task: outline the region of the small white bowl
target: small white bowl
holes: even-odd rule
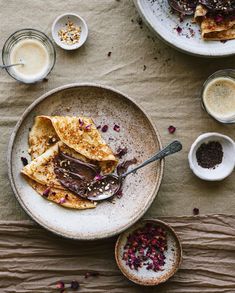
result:
[[[189,164],[191,169],[195,175],[204,180],[211,181],[219,181],[224,179],[231,174],[234,169],[235,165],[235,144],[233,140],[229,137],[218,133],[206,133],[199,136],[192,145],[188,156]],[[221,163],[213,169],[202,168],[198,163],[196,156],[196,152],[202,143],[207,143],[211,141],[217,141],[221,143],[223,150],[223,158]]]
[[[52,36],[56,44],[62,48],[62,49],[69,50],[73,50],[77,49],[82,46],[85,42],[88,36],[88,27],[84,19],[80,16],[76,14],[72,13],[65,13],[65,14],[58,16],[53,23],[52,28]],[[75,25],[81,27],[81,33],[80,38],[78,43],[72,44],[70,45],[65,43],[61,41],[59,36],[58,35],[59,30],[65,28],[68,21],[72,21]]]

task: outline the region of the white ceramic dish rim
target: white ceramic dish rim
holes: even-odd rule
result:
[[[217,179],[206,178],[201,174],[195,170],[194,166],[193,159],[192,160],[194,150],[197,145],[201,142],[210,137],[219,137],[230,142],[234,147],[234,151],[235,149],[235,143],[230,137],[219,133],[213,132],[208,132],[210,133],[205,133],[200,135],[193,143],[191,146],[188,156],[188,160],[189,162],[190,168],[196,176],[202,179],[202,180],[211,181],[220,181],[224,179],[230,175],[233,171],[235,167],[235,162],[233,168],[231,168],[230,172],[223,176],[222,175],[220,179],[217,178]]]
[[[214,53],[211,51],[207,53],[202,51],[200,52],[192,46],[190,47],[186,45],[182,42],[180,43],[184,45],[179,45],[179,42],[176,41],[171,39],[170,34],[168,35],[163,36],[155,26],[153,25],[151,20],[146,13],[143,12],[143,8],[141,2],[143,0],[133,0],[138,12],[147,25],[155,34],[160,39],[165,43],[170,46],[184,53],[191,55],[200,57],[213,58],[217,58],[233,56],[235,53],[235,48],[233,51],[229,52],[223,53],[223,51]]]
[[[88,35],[88,27],[86,21],[80,15],[70,12],[72,13],[65,13],[58,16],[54,21],[52,25],[52,27],[51,31],[52,37],[56,44],[61,48],[65,50],[66,50],[70,51],[75,50],[79,48],[86,42]],[[63,44],[62,42],[58,42],[54,36],[55,32],[55,26],[58,21],[62,18],[70,15],[75,17],[79,19],[80,19],[83,24],[85,28],[85,36],[83,42],[78,42],[78,43],[71,46],[69,45]]]
[[[34,107],[40,103],[49,96],[57,92],[61,91],[75,87],[98,87],[112,91],[117,94],[121,95],[134,104],[145,115],[159,140],[159,147],[162,148],[162,144],[159,133],[155,125],[152,120],[143,108],[127,95],[109,86],[105,86],[100,84],[92,83],[73,83],[58,87],[49,91],[38,98],[25,110],[14,128],[9,141],[7,157],[8,170],[8,174],[10,181],[11,187],[16,198],[25,212],[36,222],[47,230],[52,232],[57,235],[62,237],[74,240],[97,240],[111,237],[119,234],[131,226],[139,220],[145,213],[149,208],[155,198],[156,197],[161,185],[164,171],[164,159],[160,161],[160,171],[159,176],[160,180],[155,183],[154,190],[150,199],[148,203],[145,208],[141,210],[133,217],[129,223],[121,227],[115,231],[96,236],[92,236],[74,237],[69,234],[61,233],[54,229],[50,227],[50,228],[38,218],[32,214],[23,201],[15,186],[12,171],[12,151],[14,144],[15,138],[19,128],[26,117],[34,108]]]

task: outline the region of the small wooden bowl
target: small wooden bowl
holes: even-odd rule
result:
[[[122,273],[130,280],[135,283],[141,285],[148,286],[152,286],[157,285],[166,281],[175,274],[180,266],[182,259],[182,248],[178,237],[173,229],[167,224],[159,220],[148,219],[146,220],[142,220],[121,234],[117,240],[115,247],[115,256],[117,264]],[[126,244],[128,235],[138,228],[143,227],[147,223],[152,223],[163,228],[166,232],[167,236],[167,242],[168,248],[165,254],[166,258],[165,261],[164,270],[162,271],[155,272],[151,270],[147,270],[145,266],[137,270],[131,270],[126,264],[122,257],[124,250],[124,245]]]

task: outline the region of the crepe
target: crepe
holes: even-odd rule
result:
[[[40,155],[48,149],[52,145],[59,140],[62,141],[67,148],[67,152],[78,154],[86,160],[97,161],[101,168],[103,173],[111,173],[115,168],[118,161],[111,149],[106,143],[97,129],[92,119],[85,117],[53,116],[39,116],[35,118],[35,123],[29,135],[29,151],[33,159]]]
[[[195,15],[195,20],[200,24],[201,28],[201,34],[203,39],[206,40],[219,40],[221,41],[233,39],[235,38],[235,17],[231,18],[228,16],[223,17],[218,15],[217,17],[209,13],[209,9],[204,5],[199,4],[196,8]]]
[[[61,189],[64,189],[58,181],[54,172],[54,160],[55,156],[59,154],[59,147],[63,144],[60,140],[60,142],[58,142],[47,150],[41,155],[36,158],[23,168],[21,172],[28,177],[34,181],[35,181],[45,186],[49,187],[53,187]]]
[[[68,208],[81,209],[94,208],[95,204],[90,201],[72,193],[62,186],[58,179],[54,169],[55,165],[55,159],[60,152],[62,152],[82,161],[90,163],[94,163],[101,168],[102,173],[111,173],[116,166],[118,161],[114,155],[110,147],[104,141],[91,118],[81,117],[43,116],[36,116],[35,122],[29,135],[29,151],[32,161],[22,169],[22,172],[31,186],[41,195],[47,199]]]
[[[64,144],[60,141],[51,147],[45,152],[32,161],[31,163],[27,165],[22,169],[22,173],[27,177],[27,181],[39,194],[43,196],[48,200],[56,203],[64,207],[76,209],[83,209],[94,208],[95,204],[90,201],[75,195],[69,191],[64,188],[59,182],[56,177],[54,170],[54,160],[55,156],[59,154],[59,148]]]
[[[55,131],[49,119],[44,119],[43,117],[37,116],[35,119],[34,124],[29,134],[29,149],[28,151],[31,156],[32,160],[36,158],[42,154],[57,142],[60,140]]]
[[[96,207],[96,203],[90,201],[75,195],[72,193],[66,190],[57,189],[52,187],[50,188],[45,188],[45,186],[37,182],[30,179],[27,179],[28,183],[42,196],[48,200],[58,204],[66,208],[76,209],[80,210],[87,209],[95,208]]]

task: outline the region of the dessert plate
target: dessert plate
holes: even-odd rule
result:
[[[124,183],[123,196],[115,199],[113,203],[106,201],[99,203],[95,209],[85,210],[73,210],[64,208],[46,200],[31,188],[20,173],[22,166],[21,157],[25,157],[30,161],[28,153],[28,140],[29,128],[33,126],[34,116],[41,115],[88,116],[93,118],[97,125],[109,125],[108,131],[101,134],[115,152],[120,147],[127,147],[128,151],[125,157],[126,160],[135,158],[141,163],[161,148],[160,138],[157,130],[145,112],[129,97],[112,88],[91,84],[70,84],[53,90],[45,94],[32,103],[24,113],[17,124],[12,134],[9,145],[8,163],[10,183],[17,199],[23,208],[38,224],[59,235],[73,239],[99,239],[109,237],[119,233],[135,223],[148,209],[155,197],[159,189],[163,173],[164,161],[158,162],[149,165],[144,170],[140,170],[135,174],[129,176]],[[113,130],[114,124],[120,125],[120,133]]]
[[[169,45],[183,52],[194,55],[204,57],[220,57],[229,56],[235,54],[235,40],[230,40],[226,42],[214,41],[204,41],[201,37],[200,32],[200,28],[198,24],[192,23],[193,18],[191,16],[187,17],[181,22],[179,16],[175,13],[173,14],[171,10],[167,0],[133,0],[139,13],[150,29],[152,29],[158,37],[164,41]]]

